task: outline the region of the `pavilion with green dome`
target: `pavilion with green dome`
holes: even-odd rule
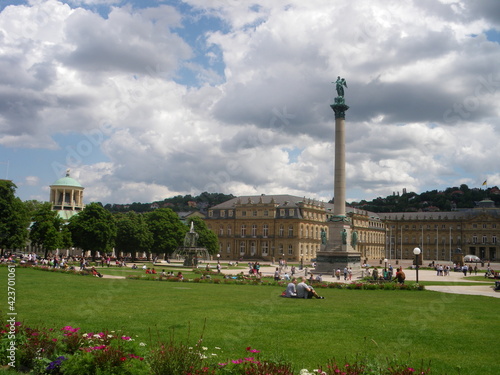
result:
[[[52,210],[57,211],[60,217],[65,220],[69,220],[74,215],[84,209],[83,198],[83,193],[84,187],[77,181],[70,176],[70,170],[68,169],[65,177],[59,179],[50,186],[50,202],[52,206]]]

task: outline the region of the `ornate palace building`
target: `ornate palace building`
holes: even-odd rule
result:
[[[417,212],[395,213],[379,213],[380,218],[385,222],[387,229],[386,259],[411,259],[413,255],[413,248],[421,247],[423,259],[437,261],[453,261],[453,254],[458,253],[475,255],[484,260],[496,261],[500,253],[498,239],[500,235],[500,209],[496,208],[492,200],[482,200],[475,208],[466,210],[446,212]]]
[[[307,262],[316,258],[316,253],[320,250],[322,230],[328,234],[327,220],[333,215],[333,205],[311,199],[288,195],[262,195],[260,196],[244,196],[235,198],[210,208],[205,219],[208,227],[218,235],[221,257],[232,259],[261,259],[265,261],[272,261],[280,258],[296,262]],[[386,227],[377,214],[347,207],[347,216],[350,217],[359,236],[358,249],[364,259],[382,259],[385,255]]]

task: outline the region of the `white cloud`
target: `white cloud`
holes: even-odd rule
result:
[[[496,176],[495,153],[498,130],[500,71],[500,45],[486,37],[485,32],[499,26],[493,3],[372,1],[272,1],[237,2],[188,0],[191,11],[164,5],[146,9],[138,2],[122,6],[114,1],[74,1],[67,4],[51,0],[6,7],[0,14],[0,159],[14,147],[66,151],[64,140],[78,133],[91,148],[74,166],[79,172],[87,199],[107,202],[150,201],[176,194],[197,194],[205,190],[236,194],[286,193],[331,199],[333,192],[334,115],[329,106],[335,95],[333,82],[338,74],[347,79],[346,100],[350,107],[346,115],[346,136],[348,187],[365,199],[399,190],[428,190]],[[112,5],[105,17],[102,13],[105,5]],[[35,170],[27,170],[25,175],[34,176]]]

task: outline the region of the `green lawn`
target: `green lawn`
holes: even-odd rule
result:
[[[207,284],[109,279],[63,274],[16,268],[16,309],[19,319],[30,325],[41,324],[58,328],[69,325],[90,331],[121,330],[146,342],[159,335],[167,340],[173,333],[178,340],[185,340],[189,334],[193,344],[203,332],[205,346],[209,348],[220,347],[227,359],[241,356],[247,346],[261,350],[264,357],[284,356],[299,368],[306,367],[312,369],[325,364],[329,358],[352,358],[358,355],[381,359],[396,356],[417,365],[423,360],[430,361],[434,374],[471,374],[500,373],[499,351],[497,343],[500,324],[498,317],[500,300],[488,297],[449,294],[427,291],[383,291],[322,289],[325,300],[301,300],[280,298],[282,288],[266,286]],[[6,285],[6,268],[0,267],[1,285]],[[1,305],[2,316],[6,316],[6,290]]]

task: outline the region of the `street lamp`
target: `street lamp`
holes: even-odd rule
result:
[[[388,260],[386,257],[384,260],[385,265],[384,270],[384,279],[388,279],[388,275],[387,264]]]
[[[304,269],[303,268],[303,255],[301,252],[300,257],[301,255],[300,270]]]
[[[416,247],[417,248],[414,248],[413,252],[415,256],[416,272],[416,283],[418,283],[418,277],[419,261],[418,259],[421,252],[420,248]]]

